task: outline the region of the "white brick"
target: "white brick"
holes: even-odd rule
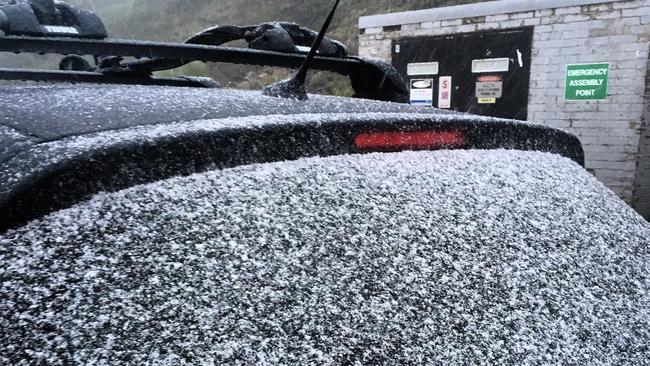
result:
[[[509,15],[509,19],[518,20],[522,19],[526,19],[534,17],[534,12],[530,11],[532,12],[514,13]]]
[[[618,137],[632,137],[636,136],[638,138],[639,134],[639,130],[635,130],[617,127],[618,128],[592,128],[588,127],[584,128],[573,126],[572,132],[580,136],[599,136],[606,135]]]
[[[495,22],[491,22],[489,23],[481,23],[477,24],[477,30],[481,31],[482,30],[490,30],[499,29],[500,25],[499,23]]]
[[[556,112],[545,111],[541,111],[539,112],[529,112],[529,117],[530,119],[541,120],[555,120],[556,116]],[[561,121],[563,122],[570,123],[567,121]],[[569,125],[565,126],[569,128]]]
[[[420,23],[416,23],[412,24],[406,24],[401,26],[401,31],[412,31],[416,30],[420,28]]]
[[[630,122],[626,121],[614,120],[592,119],[590,120],[578,120],[574,121],[572,126],[578,128],[582,127],[593,128],[599,128],[622,129],[626,129],[630,127]]]
[[[533,47],[536,48],[550,48],[554,47],[561,48],[577,46],[578,45],[582,43],[577,40],[578,39],[572,39],[568,40],[560,39],[562,40],[558,40],[542,41],[534,42]]]
[[[561,32],[561,39],[585,38],[589,37],[590,34],[589,29],[576,29],[572,30],[568,30]]]
[[[383,28],[381,27],[375,27],[371,28],[366,28],[365,30],[365,34],[378,34],[383,32]]]
[[[638,146],[633,147],[624,145],[602,145],[600,144],[596,145],[592,145],[586,144],[583,147],[585,152],[591,154],[602,153],[606,153],[614,155],[626,156],[626,160],[628,154],[638,154]]]
[[[534,16],[537,17],[546,17],[550,16],[554,14],[554,11],[550,9],[545,9],[543,10],[536,10]]]
[[[477,24],[466,24],[464,25],[455,27],[455,29],[454,33],[466,33],[475,32],[477,29]]]
[[[565,120],[556,120],[540,118],[535,117],[531,118],[529,116],[529,121],[534,121],[550,127],[562,129],[566,129],[570,127],[570,122]]]
[[[578,14],[581,12],[581,8],[578,6],[573,6],[575,7],[570,7],[560,8],[556,9],[555,12],[556,15],[573,14]]]
[[[564,15],[551,15],[553,16],[544,17],[540,18],[541,22],[541,24],[555,24],[562,23],[564,18]]]
[[[610,104],[602,104],[596,105],[599,111],[609,112],[616,111],[634,111],[635,114],[641,115],[643,111],[643,104],[637,104],[615,103]]]
[[[641,36],[639,40],[643,42],[647,42],[647,37],[649,33],[650,35],[650,23],[640,25],[636,26],[631,26],[629,29],[630,33],[637,34]]]
[[[441,26],[441,27],[445,27],[462,25],[462,20],[460,19],[454,19],[452,20],[443,20],[440,22]]]
[[[610,168],[613,166],[611,162],[595,161],[589,161],[586,165],[591,169],[605,169]],[[622,170],[636,170],[636,161],[622,161],[624,162],[619,162],[614,165]]]
[[[437,28],[441,26],[441,22],[440,21],[436,21],[434,22],[425,22],[421,23],[421,28],[424,29]]]
[[[500,27],[499,28],[501,29],[516,28],[524,26],[525,22],[524,20],[511,20],[507,21],[503,21],[499,23]]]
[[[525,19],[523,23],[524,26],[533,26],[540,25],[541,23],[541,19],[537,18],[532,18],[530,19]]]
[[[621,10],[614,10],[616,11],[607,12],[592,14],[591,16],[592,18],[597,20],[604,19],[613,19],[620,18],[621,16]]]
[[[564,21],[568,23],[571,22],[577,22],[588,21],[592,19],[590,16],[581,14],[577,14],[575,15],[567,15],[564,17]]]
[[[600,169],[596,171],[596,177],[600,179],[607,179],[618,180],[624,182],[631,180],[635,178],[635,171],[631,171],[611,169]]]
[[[636,17],[647,16],[649,11],[647,7],[641,7],[643,8],[626,9],[622,10],[622,16],[625,17]]]
[[[598,4],[596,5],[589,5],[585,6],[581,9],[583,13],[586,12],[596,12],[598,13],[603,12],[607,12],[612,10],[612,5],[610,4]]]
[[[556,88],[560,86],[558,80],[546,79],[542,79],[538,78],[530,81],[530,85],[531,89],[536,88],[534,89],[541,88]]]
[[[565,104],[562,109],[566,112],[597,112],[599,109],[600,105],[599,104],[584,102],[586,103],[576,104]],[[564,89],[564,84],[563,82],[560,86]]]
[[[499,22],[508,20],[508,18],[509,18],[507,14],[501,14],[497,15],[490,15],[486,16],[486,18],[485,22]]]
[[[609,45],[621,43],[635,43],[639,41],[639,37],[635,35],[616,35],[614,36],[605,36],[591,37],[585,40],[585,45]]]
[[[623,1],[615,1],[613,4],[613,8],[616,9],[623,9],[634,8],[642,6],[641,2],[637,0],[633,1],[625,0]]]
[[[622,153],[614,154],[607,152],[591,152],[586,154],[589,161],[615,162],[636,161],[635,157],[630,155],[631,154],[626,154]]]

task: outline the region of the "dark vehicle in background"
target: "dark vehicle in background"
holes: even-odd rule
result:
[[[0,365],[211,365],[215,364],[304,365],[420,365],[555,364],[650,365],[650,225],[583,168],[584,153],[576,136],[538,124],[418,108],[400,103],[406,90],[396,73],[382,62],[349,57],[341,44],[328,39],[316,54],[325,27],[318,33],[283,22],[250,27],[217,27],[191,38],[186,45],[85,38],[53,38],[38,34],[12,33],[0,14],[0,50],[94,55],[94,66],[86,57],[66,55],[59,71],[0,69],[1,78],[80,82],[76,85],[0,85]],[[261,92],[219,88],[215,82],[201,78],[156,78],[151,73],[197,59],[224,60],[300,68],[321,68],[350,76],[358,98],[306,95],[299,76]],[[219,45],[233,39],[248,39],[253,49],[230,49]],[[125,56],[140,56],[148,49],[152,58],[129,60]],[[308,57],[300,48],[314,42]],[[76,28],[74,17],[61,26]]]

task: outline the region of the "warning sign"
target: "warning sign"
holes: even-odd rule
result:
[[[439,88],[438,103],[438,107],[442,109],[447,109],[451,108],[452,88],[452,76],[443,76],[439,78]]]
[[[609,63],[599,63],[597,64],[572,64],[567,66],[566,83],[565,100],[570,101],[593,100],[606,100],[607,96],[609,72]]]
[[[412,79],[410,86],[411,86],[410,93],[410,101],[411,105],[426,106],[433,106],[433,79]]]
[[[497,99],[503,97],[503,80],[501,76],[497,75],[486,75],[478,77],[476,85],[476,99]]]

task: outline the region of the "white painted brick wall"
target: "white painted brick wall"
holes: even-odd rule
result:
[[[392,39],[411,36],[429,36],[534,26],[533,47],[529,101],[529,119],[572,132],[580,138],[585,148],[587,168],[630,204],[634,204],[640,212],[650,215],[650,127],[648,117],[643,122],[642,115],[650,100],[643,95],[647,93],[645,82],[649,68],[648,56],[650,47],[650,0],[626,0],[622,1],[605,1],[601,4],[540,10],[532,12],[493,15],[477,18],[453,19],[402,27],[401,31],[361,35],[360,55],[384,58],[390,61]],[[610,62],[610,74],[608,100],[596,102],[564,102],[565,69],[568,63]]]
[[[649,43],[644,39],[645,29],[632,29],[641,25],[641,16],[631,11],[649,12],[650,8],[637,1],[627,1],[630,17],[621,17],[621,10],[615,9],[612,3],[576,8],[555,9],[555,19],[542,21],[543,25],[535,27],[531,79],[543,81],[531,83],[529,99],[529,120],[534,120],[567,130],[577,135],[584,145],[586,156],[586,167],[630,204],[635,203],[634,194],[638,160],[642,159],[639,144],[642,124],[641,119],[644,103],[643,98],[633,98],[643,96],[645,87],[643,81],[646,75]],[[609,96],[607,101],[595,102],[564,102],[564,86],[565,68],[568,63],[610,62]]]
[[[635,203],[635,207],[646,219],[650,220],[650,51],[648,57],[648,71],[645,78],[646,84],[644,110],[642,132],[640,146],[640,155],[638,165],[638,170],[636,180]]]

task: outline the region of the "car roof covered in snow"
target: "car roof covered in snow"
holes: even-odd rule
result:
[[[0,223],[0,231],[89,198],[99,191],[115,191],[135,185],[195,172],[246,164],[362,152],[355,145],[355,135],[374,131],[417,130],[425,129],[462,134],[463,144],[457,148],[504,148],[553,152],[584,163],[584,153],[578,139],[568,133],[538,124],[450,112],[401,104],[349,98],[313,95],[307,102],[267,97],[256,91],[145,86],[54,85],[50,86],[0,86],[3,107],[0,111],[0,207],[5,217]]]
[[[48,86],[12,86],[0,87],[0,95],[3,105],[0,115],[0,125],[32,138],[49,141],[71,136],[125,128],[137,126],[210,119],[259,115],[319,113],[364,113],[375,112],[432,113],[439,114],[447,112],[431,108],[419,108],[404,104],[341,97],[314,95],[307,101],[266,97],[259,91],[249,91],[233,89],[210,89],[157,86],[95,85],[52,85]]]
[[[199,120],[249,116],[333,113],[378,113],[443,114],[447,112],[431,108],[419,108],[404,104],[338,97],[314,95],[307,101],[300,101],[268,97],[257,91],[248,91],[233,89],[212,89],[159,86],[105,85],[76,85],[56,84],[44,86],[0,86],[0,98],[2,105],[0,112],[0,165],[33,146],[70,137],[150,125],[161,125]]]
[[[498,150],[462,150],[330,156],[237,167],[170,179],[101,195],[0,235],[0,363],[165,365],[216,364],[296,365],[429,364],[461,365],[476,364],[592,364],[647,365],[650,341],[650,225],[575,162],[555,154]]]

